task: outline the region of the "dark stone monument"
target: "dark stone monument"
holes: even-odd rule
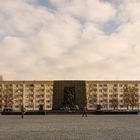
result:
[[[66,106],[70,108],[72,108],[76,105],[80,106],[78,107],[80,108],[84,108],[82,107],[86,106],[86,94],[85,81],[54,81],[53,100],[53,110],[58,110]]]

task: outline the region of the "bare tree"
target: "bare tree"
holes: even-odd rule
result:
[[[124,105],[126,105],[128,111],[130,105],[131,109],[132,108],[133,111],[133,108],[137,105],[138,101],[138,94],[135,87],[133,86],[134,87],[131,86],[127,87],[129,86],[125,86],[124,89],[124,95],[123,93],[124,97],[123,95]]]
[[[113,109],[116,110],[117,107],[118,109],[118,99],[117,99],[113,97],[111,102],[112,102]]]
[[[137,105],[138,101],[138,95],[136,91],[136,88],[134,87],[129,87],[129,94],[130,98],[129,99],[129,103],[133,111],[133,108]]]
[[[126,107],[128,111],[129,107],[129,99],[130,101],[129,97],[130,98],[129,94],[129,90],[128,86],[125,86],[123,90],[123,98],[124,104]]]
[[[12,110],[13,102],[13,95],[11,89],[12,91],[11,87],[10,90],[7,85],[6,85],[5,89],[2,90],[3,94],[2,92],[2,101],[3,99],[2,103],[3,101],[4,111],[8,110],[6,111],[8,111]]]
[[[118,96],[116,92],[115,94],[116,90],[117,89],[113,88],[113,94],[111,102],[114,110],[116,110],[117,107],[118,109]]]

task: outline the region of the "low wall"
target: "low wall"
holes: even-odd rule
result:
[[[24,114],[27,115],[76,115],[80,114],[79,115],[83,113],[83,112],[82,110],[76,111],[71,111],[55,110],[50,110],[48,111],[29,111]],[[139,113],[136,111],[90,111],[92,110],[86,112],[88,113],[86,114],[91,115],[128,115],[130,114],[135,115]],[[21,115],[21,112],[1,112],[1,115]]]

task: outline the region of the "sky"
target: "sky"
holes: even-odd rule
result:
[[[5,80],[140,80],[140,5],[140,0],[0,0],[0,74],[2,74]]]

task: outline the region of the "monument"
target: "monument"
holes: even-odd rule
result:
[[[86,92],[85,81],[54,81],[53,102],[53,107],[52,109],[54,110],[58,110],[64,107],[75,108],[73,107],[77,106],[80,108],[84,108],[82,107],[86,106]]]

